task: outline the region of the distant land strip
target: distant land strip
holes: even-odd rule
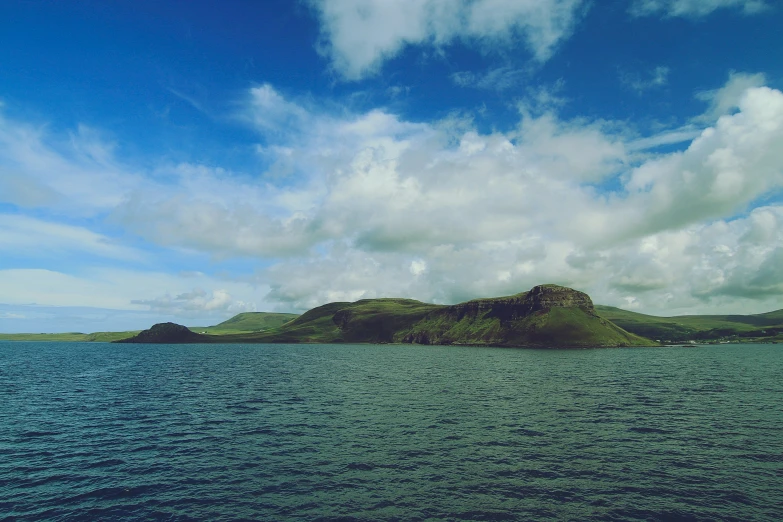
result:
[[[751,315],[698,315],[659,317],[637,313],[610,306],[594,305],[586,293],[556,285],[539,285],[529,291],[505,297],[478,299],[454,305],[437,305],[404,298],[366,299],[354,302],[336,302],[317,307],[302,314],[255,312],[242,313],[214,326],[184,326],[164,322],[144,331],[77,333],[22,333],[0,334],[0,340],[17,341],[176,343],[410,343],[421,344],[558,347],[650,346],[672,344],[714,344],[758,342],[773,343],[783,342],[783,310]]]

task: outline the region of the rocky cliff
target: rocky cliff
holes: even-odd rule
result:
[[[478,299],[446,307],[437,313],[450,315],[458,321],[466,317],[475,317],[482,315],[504,321],[516,320],[537,312],[550,310],[555,307],[567,308],[571,307],[578,308],[591,315],[595,315],[595,311],[592,301],[588,295],[582,292],[565,287],[551,284],[535,286],[529,291],[511,296],[486,299]]]
[[[650,343],[646,340],[628,333],[597,315],[590,297],[583,292],[556,285],[539,285],[526,292],[507,297],[474,300],[446,307],[433,311],[408,329],[400,332],[395,337],[395,341],[421,344],[482,344],[506,346],[624,346]]]

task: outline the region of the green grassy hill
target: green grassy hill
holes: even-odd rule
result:
[[[217,325],[206,327],[189,327],[193,332],[204,333],[212,335],[225,335],[264,331],[278,328],[286,323],[299,317],[299,314],[281,313],[253,312],[241,313]]]
[[[702,342],[735,341],[783,342],[783,310],[753,315],[697,315],[670,317],[658,317],[600,305],[594,306],[586,294],[554,285],[541,285],[527,292],[505,297],[478,299],[455,305],[435,305],[409,299],[390,298],[331,303],[312,309],[301,315],[273,313],[243,313],[212,327],[190,327],[193,332],[203,335],[198,342],[299,343],[336,343],[343,342],[495,345],[506,346],[626,346],[655,344],[650,340],[669,342],[698,341]],[[134,337],[139,331],[117,332],[38,334],[0,334],[0,340],[107,342]]]
[[[595,313],[592,303],[586,294],[554,285],[543,285],[526,292],[502,298],[480,299],[450,306],[429,304],[409,299],[377,299],[363,300],[352,303],[331,303],[311,310],[277,329],[259,333],[224,336],[214,342],[336,343],[340,342],[444,344],[557,347],[650,345],[655,343],[625,331]]]
[[[313,309],[303,314],[293,321],[276,330],[252,336],[254,342],[287,342],[296,343],[300,342],[319,343],[354,342],[380,343],[393,342],[396,333],[401,329],[409,327],[439,306],[408,299],[385,298],[362,300],[352,303],[342,302],[330,303]],[[251,340],[251,336],[241,336],[241,338]]]
[[[659,317],[636,313],[609,306],[596,306],[596,310],[599,315],[632,333],[653,339],[669,341],[705,341],[729,339],[751,339],[774,338],[783,333],[783,310],[753,315],[692,315],[669,317]]]
[[[625,331],[597,315],[587,294],[554,285],[542,285],[527,292],[503,298],[475,300],[433,311],[406,331],[400,332],[395,340],[428,344],[456,344],[514,346],[567,347],[630,346],[650,346],[651,341]]]

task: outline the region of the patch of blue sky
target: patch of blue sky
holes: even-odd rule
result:
[[[159,311],[137,310],[125,310],[91,307],[63,306],[49,306],[32,303],[19,305],[9,305],[0,303],[0,333],[92,333],[98,331],[129,331],[139,329],[139,325],[150,325],[158,322],[175,321],[183,321],[174,314],[167,314]],[[213,317],[206,314],[189,317],[188,326],[211,326]]]

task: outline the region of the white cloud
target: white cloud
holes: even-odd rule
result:
[[[727,83],[722,87],[718,89],[697,92],[696,97],[701,100],[707,102],[709,106],[706,112],[696,119],[698,120],[712,122],[738,108],[741,99],[747,90],[751,88],[764,86],[767,80],[763,74],[749,74],[745,73],[731,72]]]
[[[640,94],[652,89],[662,87],[668,84],[668,78],[671,71],[669,67],[663,66],[656,66],[645,74],[621,72],[620,79],[622,84]]]
[[[637,306],[650,306],[651,298],[682,283],[676,277],[696,277],[684,271],[670,271],[674,258],[663,256],[681,232],[741,212],[749,203],[783,185],[783,93],[767,88],[749,88],[737,103],[738,112],[722,116],[713,126],[700,130],[694,125],[630,142],[610,124],[577,120],[563,122],[551,109],[533,117],[524,105],[519,127],[510,133],[477,134],[468,121],[435,125],[409,123],[383,110],[339,117],[307,110],[265,87],[265,96],[305,123],[295,135],[280,137],[265,121],[258,124],[259,131],[277,142],[266,153],[290,159],[294,170],[308,174],[283,189],[269,183],[253,183],[221,171],[189,165],[177,166],[178,185],[167,191],[130,197],[114,214],[122,225],[164,246],[192,248],[219,256],[284,256],[286,260],[257,276],[273,289],[268,299],[300,310],[328,301],[394,295],[447,302],[484,295],[512,293],[544,281],[578,285],[598,292],[596,297],[626,302],[630,291]],[[693,139],[683,152],[656,155],[629,169],[628,151]],[[678,297],[681,306],[696,306],[713,293],[691,285],[689,292],[703,297]],[[594,187],[610,179],[618,189],[607,193]]]
[[[677,17],[697,17],[707,15],[718,9],[727,8],[737,8],[747,15],[760,13],[769,7],[765,0],[633,0],[630,10],[635,16],[642,16],[663,13],[668,16]]]
[[[25,208],[42,208],[78,216],[94,216],[118,204],[129,189],[143,182],[142,178],[135,173],[124,168],[113,159],[113,144],[102,139],[95,130],[81,126],[64,140],[48,134],[45,126],[38,127],[5,118],[0,113],[0,202],[10,203]]]
[[[488,90],[497,91],[503,91],[517,86],[524,82],[526,78],[530,75],[529,71],[522,69],[517,69],[507,66],[495,68],[482,73],[477,73],[469,71],[462,71],[452,74],[451,79],[457,85],[463,87],[471,87]]]
[[[427,268],[427,264],[425,260],[416,259],[411,262],[409,270],[414,276],[418,276],[426,272]]]
[[[635,235],[680,227],[692,223],[734,214],[760,196],[783,185],[783,92],[763,87],[747,89],[739,102],[739,113],[720,117],[715,126],[705,129],[684,152],[673,153],[650,161],[633,170],[625,186],[629,193],[627,200],[612,207],[615,217],[623,216],[620,228]]]
[[[305,109],[295,103],[288,101],[269,84],[264,84],[250,89],[250,110],[246,114],[255,126],[267,133],[275,135],[294,132],[300,130],[302,126],[306,125],[309,115]]]
[[[666,130],[658,134],[642,138],[636,139],[626,144],[627,151],[640,151],[657,148],[661,146],[670,145],[687,142],[691,142],[701,134],[702,129],[692,124],[691,124],[672,130]]]
[[[256,311],[255,303],[248,303],[240,300],[236,300],[224,289],[213,290],[211,295],[199,287],[190,291],[173,296],[168,294],[151,299],[132,300],[130,304],[148,306],[150,310],[157,312],[171,313],[179,315],[184,315],[207,312],[218,312],[232,314]]]
[[[238,309],[305,309],[329,301],[388,296],[403,296],[446,303],[482,296],[511,294],[543,282],[567,284],[590,292],[596,301],[624,305],[631,302],[640,310],[693,310],[732,303],[783,303],[774,291],[780,285],[775,244],[779,244],[779,209],[773,204],[735,220],[759,199],[783,187],[783,92],[763,87],[748,87],[735,103],[738,110],[724,114],[704,128],[695,121],[688,127],[634,140],[614,122],[560,119],[552,102],[522,104],[519,126],[509,133],[479,134],[469,120],[453,119],[432,124],[408,122],[383,109],[337,115],[304,107],[266,86],[252,93],[247,112],[265,142],[263,153],[298,173],[293,179],[257,178],[199,165],[162,166],[124,191],[110,211],[113,224],[166,248],[183,248],[211,254],[214,258],[249,257],[277,264],[257,271],[258,290],[243,282],[228,282],[198,274],[186,276],[96,268],[72,275],[53,271],[0,271],[0,302],[90,306],[106,308],[226,314]],[[85,229],[29,218],[0,221],[0,232],[23,246],[25,232],[52,240],[54,249],[72,245],[109,259],[125,255],[110,239]],[[684,151],[629,159],[629,153],[673,141],[693,140]],[[710,99],[721,99],[736,77]],[[101,177],[103,171],[86,169],[81,175]],[[68,167],[75,171],[84,166],[72,158]],[[114,166],[110,148],[102,161]],[[52,154],[41,141],[43,155]]]
[[[96,233],[86,228],[37,219],[17,214],[0,214],[0,255],[23,254],[29,257],[52,257],[67,252],[79,254],[89,254],[112,259],[135,262],[143,262],[147,256],[139,250],[127,247],[104,235]]]
[[[302,309],[331,300],[394,295],[448,302],[480,296],[512,293],[547,280],[594,290],[596,299],[622,304],[631,299],[637,307],[704,306],[704,299],[719,299],[728,294],[682,283],[697,274],[684,245],[697,242],[700,226],[741,212],[749,203],[783,185],[783,93],[767,88],[750,88],[738,103],[738,113],[725,115],[712,126],[701,131],[692,126],[631,143],[599,122],[563,121],[550,111],[536,117],[525,115],[514,133],[481,135],[463,126],[411,126],[382,111],[330,129],[332,138],[346,146],[340,149],[319,134],[301,145],[322,174],[323,196],[310,217],[327,239],[317,255],[283,263],[258,276],[274,287],[270,298]],[[625,151],[693,139],[686,151],[655,156],[628,170]],[[591,186],[621,172],[618,192],[602,192]],[[357,129],[351,140],[342,139],[343,128]],[[711,256],[709,267],[720,267],[721,257]],[[426,263],[426,270],[420,272],[416,260]]]
[[[609,295],[615,295],[615,302],[630,298],[654,313],[671,314],[678,310],[690,310],[695,313],[709,310],[739,313],[753,313],[781,307],[783,303],[780,298],[783,287],[783,271],[779,269],[783,239],[783,205],[771,205],[755,209],[746,216],[731,220],[718,220],[705,225],[692,225],[682,230],[662,232],[600,253],[597,264],[593,269],[599,272],[607,270],[617,275],[607,281]]]
[[[582,0],[402,0],[392,2],[385,0],[310,0],[320,18],[323,40],[322,49],[331,59],[336,70],[349,80],[356,80],[376,71],[384,61],[392,58],[408,45],[423,45],[444,46],[457,39],[475,41],[481,46],[509,46],[520,36],[535,58],[540,61],[547,60],[557,45],[571,34],[583,4]]]
[[[10,269],[0,270],[0,303],[15,305],[37,304],[41,306],[84,307],[131,311],[154,310],[187,320],[197,316],[210,320],[224,318],[240,311],[252,311],[258,309],[271,309],[271,305],[263,299],[269,288],[263,285],[251,285],[245,282],[220,279],[200,273],[176,274],[92,266],[83,268],[80,273],[69,274],[53,270],[37,269]]]

